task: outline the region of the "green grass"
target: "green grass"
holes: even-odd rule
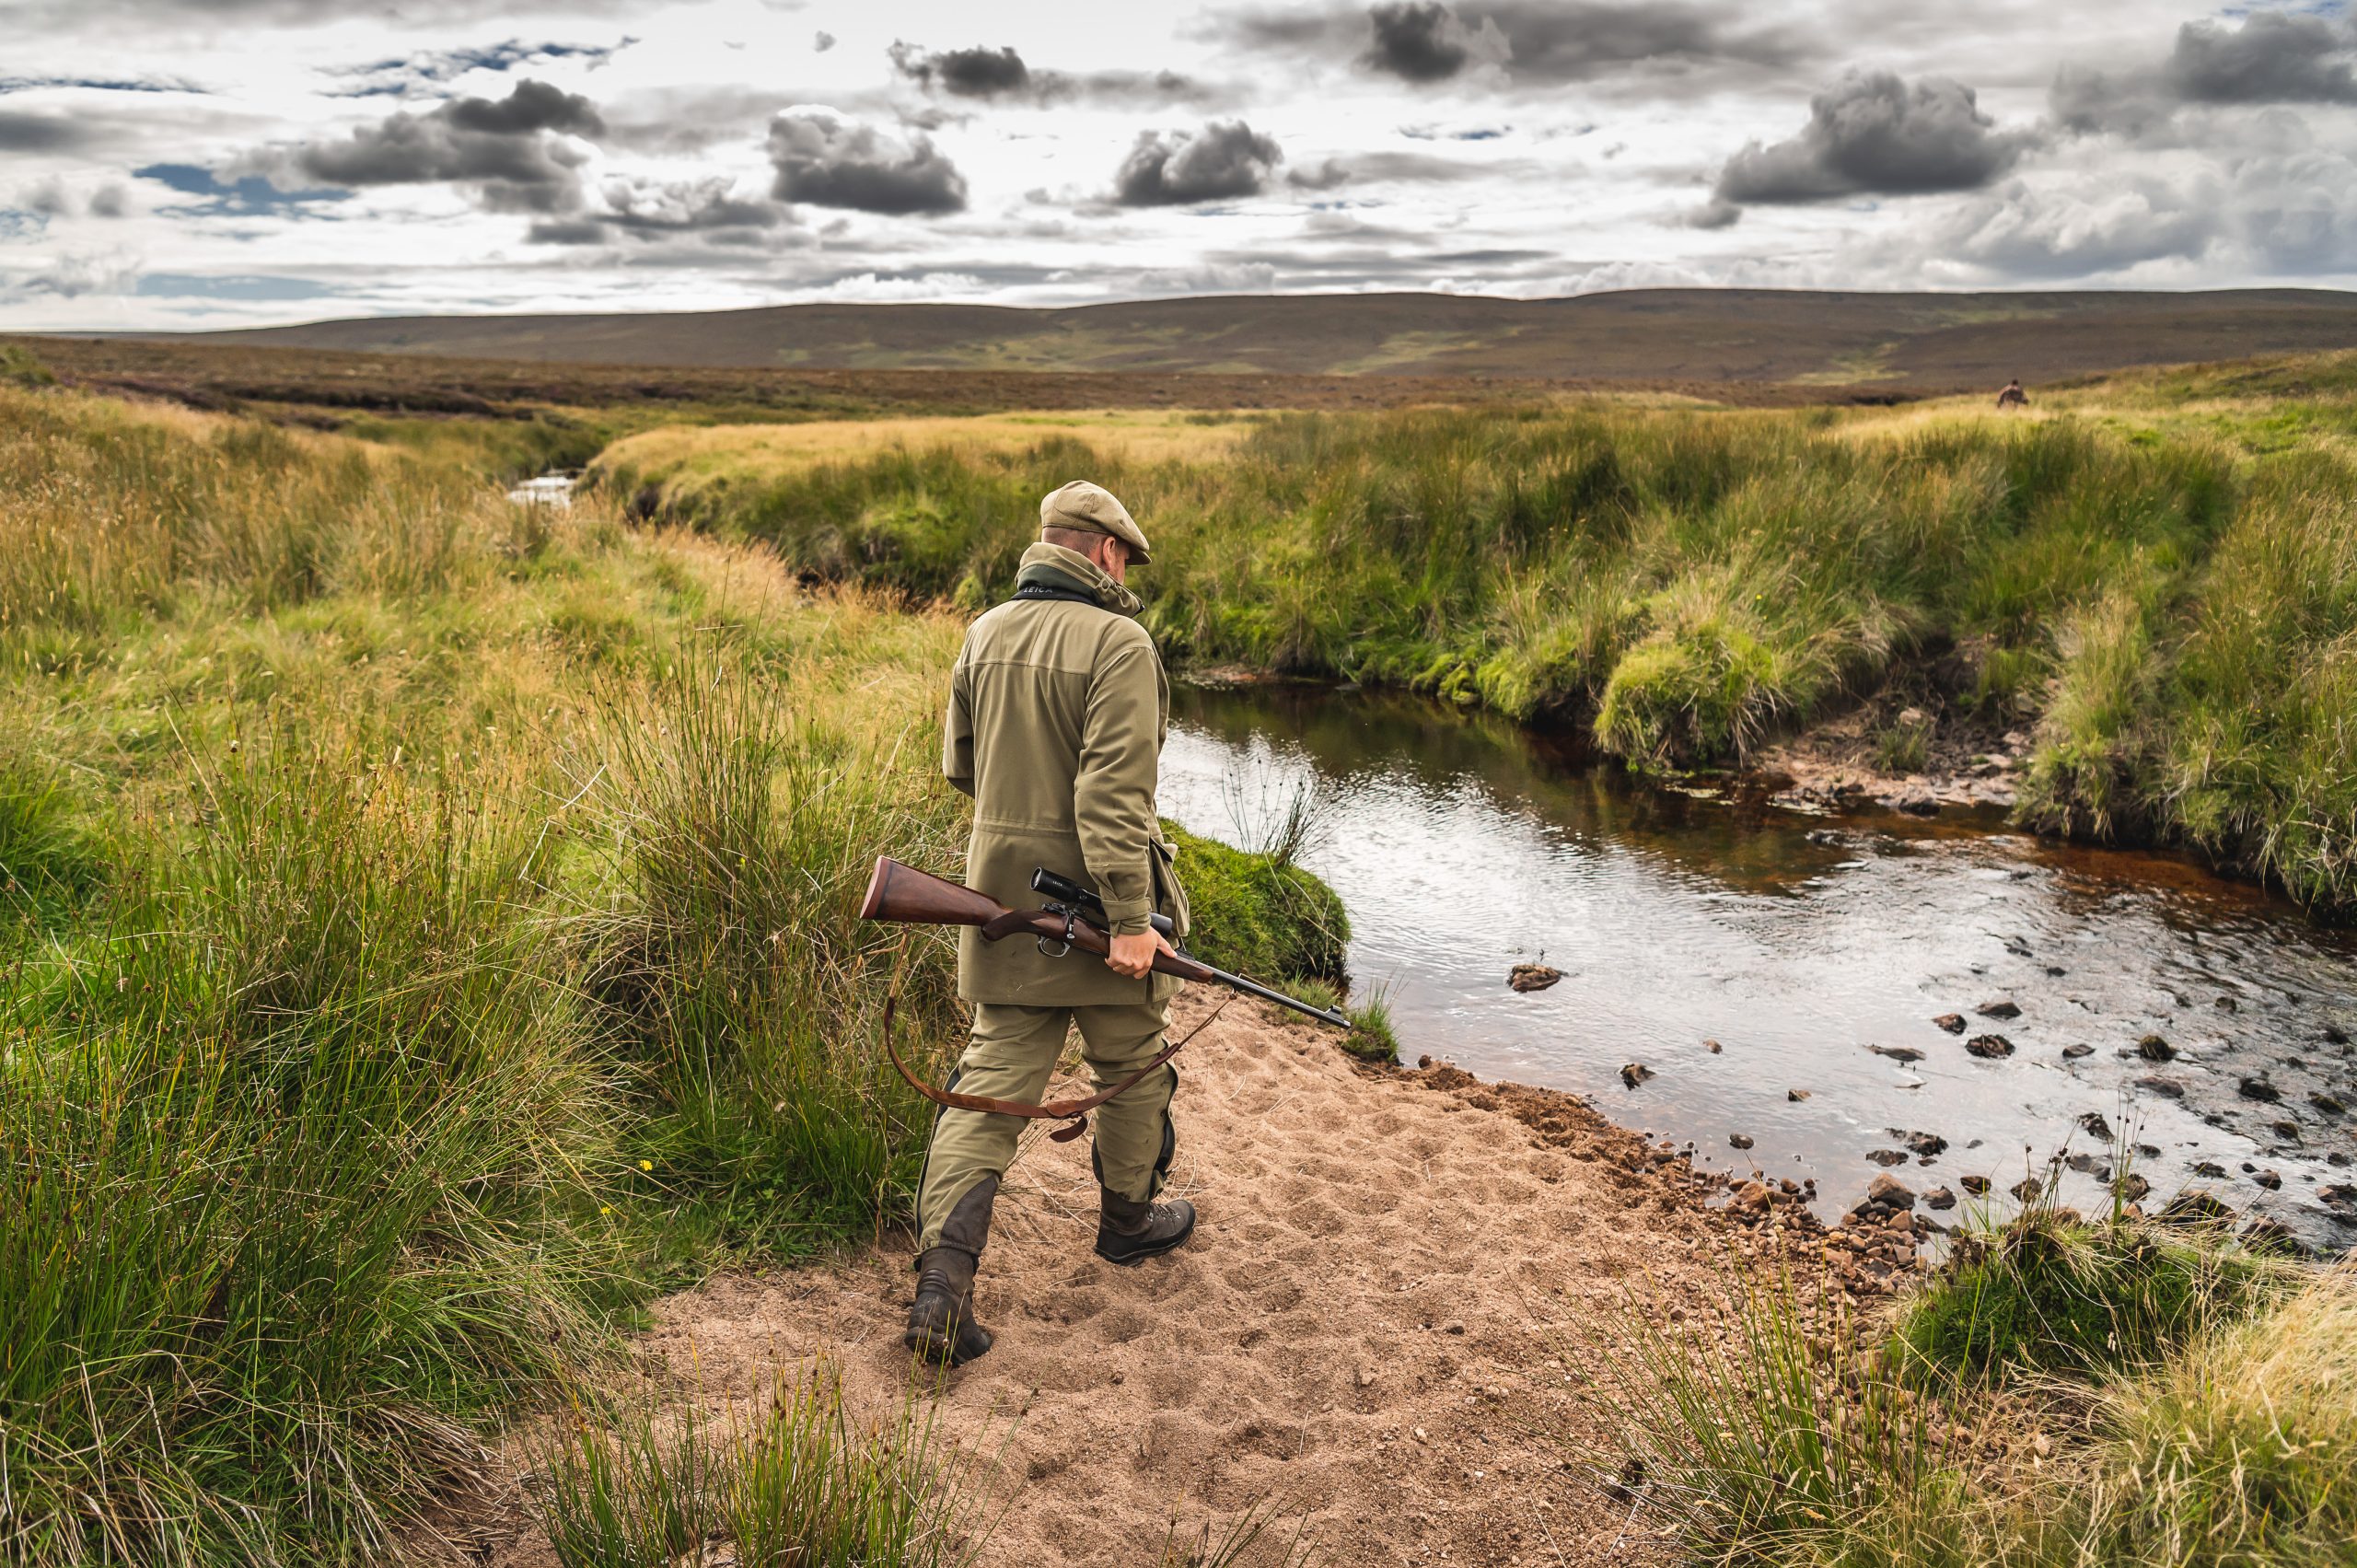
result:
[[[1945,703],[2036,729],[2025,821],[2100,838],[2182,841],[2321,907],[2357,905],[2357,697],[2342,646],[2357,630],[2357,459],[2344,354],[2296,363],[2314,429],[2296,440],[2249,439],[2248,422],[2293,394],[2282,376],[2237,389],[2232,370],[2136,377],[2066,397],[2057,416],[1999,421],[1978,409],[1911,412],[1645,410],[1613,405],[1269,416],[1233,447],[1195,460],[1126,461],[1067,431],[1021,451],[896,448],[761,477],[608,464],[600,479],[614,494],[653,494],[668,516],[729,537],[759,538],[811,575],[972,608],[1005,594],[1039,494],[1080,471],[1111,485],[1146,522],[1156,561],[1137,575],[1149,625],[1174,658],[1409,687],[1522,718],[1583,725],[1604,750],[1652,767],[1724,762],[1916,671],[1952,669]],[[1889,761],[1913,761],[1917,738],[1888,736]]]
[[[790,1262],[870,1239],[906,1216],[926,1117],[875,1047],[881,971],[895,940],[853,920],[857,889],[877,852],[954,861],[965,807],[933,772],[940,684],[962,626],[854,594],[802,595],[767,552],[633,533],[596,505],[561,515],[505,505],[468,437],[401,449],[57,391],[0,391],[0,1558],[27,1567],[377,1562],[428,1515],[488,1497],[505,1470],[494,1439],[517,1411],[605,1374],[648,1297],[732,1261]],[[1275,890],[1336,914],[1311,879],[1237,856],[1196,898],[1211,927],[1250,932],[1290,958],[1332,941],[1284,931]],[[958,1034],[950,946],[923,945],[900,1005],[939,1050]],[[805,1473],[758,1442],[729,1462],[758,1490]],[[899,1504],[878,1496],[845,1516],[883,1521]]]
[[[947,1444],[935,1435],[934,1409],[914,1388],[888,1421],[863,1427],[848,1414],[834,1368],[822,1361],[797,1377],[782,1376],[761,1411],[731,1419],[718,1431],[690,1406],[675,1420],[657,1426],[655,1390],[639,1388],[609,1410],[576,1407],[535,1453],[533,1507],[564,1568],[672,1568],[718,1544],[747,1568],[952,1568],[970,1562],[987,1535],[986,1499]]]
[[[2357,1272],[2261,1263],[2235,1251],[2223,1232],[2160,1241],[2132,1221],[2079,1227],[2043,1212],[1976,1237],[1966,1257],[1910,1303],[1895,1329],[1853,1316],[1834,1295],[1786,1275],[1746,1276],[1727,1318],[1688,1335],[1643,1314],[1626,1342],[1579,1347],[1601,1396],[1612,1437],[1571,1450],[1617,1503],[1670,1526],[1687,1561],[1746,1568],[2272,1568],[2345,1563],[2356,1513]],[[2052,1246],[2079,1254],[2073,1261],[2024,1261]]]
[[[1193,925],[1187,942],[1189,949],[1219,967],[1275,985],[1302,981],[1342,981],[1350,925],[1340,898],[1321,881],[1303,869],[1196,835],[1166,819],[1162,832],[1177,853],[1176,866],[1192,905]]]

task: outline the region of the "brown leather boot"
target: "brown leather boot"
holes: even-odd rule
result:
[[[942,1228],[940,1244],[921,1253],[916,1260],[918,1281],[904,1335],[904,1344],[929,1362],[950,1368],[963,1365],[988,1352],[993,1342],[992,1334],[974,1319],[971,1295],[980,1253],[985,1244],[999,1177],[987,1176],[960,1198]]]
[[[1097,1256],[1116,1264],[1130,1265],[1178,1248],[1191,1237],[1196,1217],[1190,1203],[1181,1200],[1161,1202],[1132,1200],[1100,1188],[1100,1222],[1095,1247]]]

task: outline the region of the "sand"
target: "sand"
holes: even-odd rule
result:
[[[1666,1520],[1612,1501],[1574,1457],[1604,1434],[1588,1376],[1641,1312],[1692,1332],[1727,1292],[1726,1257],[1753,1246],[1747,1225],[1814,1223],[1766,1200],[1724,1206],[1725,1186],[1561,1094],[1480,1085],[1463,1073],[1373,1070],[1350,1061],[1318,1026],[1239,1004],[1201,1034],[1180,1060],[1179,1142],[1170,1191],[1198,1206],[1199,1232],[1179,1252],[1124,1269],[1094,1257],[1095,1191],[1086,1144],[1030,1137],[1005,1180],[978,1287],[979,1317],[998,1337],[992,1353],[949,1376],[937,1397],[942,1430],[967,1448],[1004,1508],[979,1561],[989,1565],[1152,1563],[1169,1529],[1219,1531],[1256,1504],[1285,1512],[1285,1539],[1305,1516],[1324,1564],[1566,1564],[1666,1561]],[[899,1335],[911,1282],[905,1238],[830,1267],[720,1278],[664,1301],[641,1350],[671,1387],[726,1400],[755,1398],[778,1370],[831,1359],[853,1409],[880,1415],[898,1405],[910,1371]],[[549,1560],[545,1546],[499,1553],[518,1566]],[[1181,1023],[1209,1005],[1192,993],[1178,1005]]]

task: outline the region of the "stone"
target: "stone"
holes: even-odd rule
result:
[[[2270,1130],[2278,1137],[2289,1143],[2297,1144],[2302,1141],[2301,1130],[2296,1122],[2287,1120],[2281,1120],[2270,1123]]]
[[[1986,1196],[1991,1189],[1991,1181],[1987,1176],[1968,1174],[1960,1178],[1960,1184],[1968,1195],[1979,1197]]]
[[[1930,790],[1918,788],[1906,791],[1893,797],[1889,803],[1894,809],[1909,814],[1929,818],[1936,816],[1941,812],[1941,802]]]
[[[1631,1062],[1623,1065],[1620,1074],[1627,1087],[1632,1089],[1655,1076],[1654,1071],[1641,1063]]]
[[[1968,1027],[1967,1021],[1961,1014],[1950,1013],[1936,1016],[1932,1020],[1935,1026],[1952,1034],[1962,1035]]]
[[[1877,1174],[1869,1184],[1867,1197],[1869,1203],[1879,1203],[1893,1209],[1911,1210],[1916,1202],[1916,1194],[1908,1187],[1887,1174]]]
[[[1909,1156],[1903,1151],[1881,1149],[1868,1152],[1866,1157],[1870,1162],[1887,1167],[1905,1164]]]
[[[2078,1126],[2091,1136],[2107,1144],[2113,1141],[2115,1136],[2113,1130],[2106,1118],[2099,1112],[2088,1112],[2081,1115],[2077,1120]]]
[[[1722,1053],[1723,1049],[1720,1041],[1714,1039],[1706,1039],[1703,1043],[1709,1053],[1715,1054]]]
[[[2148,1195],[2151,1190],[2151,1183],[2142,1175],[2131,1172],[2121,1176],[2111,1184],[2113,1192],[2125,1202],[2135,1202]]]
[[[2074,1043],[2065,1047],[2061,1053],[2064,1058],[2072,1060],[2081,1059],[2093,1054],[2095,1050],[2093,1046],[2083,1043]]]
[[[1966,1049],[1969,1054],[1981,1059],[1994,1060],[2006,1058],[2013,1054],[2015,1048],[2007,1038],[2000,1034],[1990,1033],[1977,1036],[1967,1041]]]
[[[2262,1189],[2269,1191],[2281,1191],[2282,1179],[2280,1173],[2272,1169],[2261,1169],[2253,1174],[2252,1180]]]
[[[1975,1010],[1981,1016],[2002,1020],[2007,1020],[2020,1016],[2022,1011],[2015,1003],[2009,999],[1999,999],[1984,1003]]]
[[[1742,1150],[1751,1149],[1754,1145],[1754,1140],[1751,1136],[1738,1132],[1730,1134],[1729,1139],[1730,1146]]]
[[[2308,1102],[2313,1108],[2325,1114],[2337,1117],[2346,1113],[2346,1107],[2342,1101],[2329,1094],[2318,1093],[2308,1096]]]
[[[2163,1206],[2157,1217],[2162,1223],[2181,1225],[2229,1223],[2236,1217],[2236,1211],[2212,1195],[2198,1189],[2189,1189],[2180,1192]]]
[[[1789,1102],[1797,1103],[1805,1101],[1811,1098],[1812,1091],[1802,1089],[1788,1089],[1787,1097]]]
[[[1545,990],[1558,983],[1563,977],[1561,970],[1543,964],[1523,963],[1513,966],[1508,980],[1509,988],[1517,993],[1532,993]]]
[[[2008,1190],[2012,1195],[2025,1202],[2033,1202],[2039,1197],[2043,1190],[2041,1182],[2036,1177],[2026,1177],[2023,1180],[2014,1184]]]
[[[2205,1160],[2195,1163],[2192,1167],[2196,1175],[2212,1179],[2224,1179],[2227,1174],[2223,1167],[2213,1161]]]
[[[2275,1103],[2281,1099],[2281,1091],[2273,1085],[2261,1078],[2246,1077],[2240,1080],[2237,1090],[2241,1098],[2264,1103]]]
[[[1908,1147],[1914,1155],[1928,1159],[1945,1152],[1949,1143],[1942,1136],[1929,1132],[1914,1132],[1903,1135]]]
[[[1953,1191],[1944,1185],[1931,1190],[1923,1195],[1923,1202],[1929,1209],[1944,1211],[1954,1208],[1958,1201]]]
[[[2082,1174],[2096,1175],[2098,1179],[2108,1180],[2110,1172],[2108,1163],[2100,1156],[2091,1153],[2082,1152],[2072,1156],[2064,1162],[2069,1168]]]
[[[1910,1063],[1922,1059],[1925,1053],[1913,1048],[1877,1045],[1868,1048],[1874,1052],[1902,1063]]]
[[[2180,1099],[2184,1098],[2185,1090],[2183,1085],[2173,1079],[2158,1075],[2144,1075],[2132,1080],[2136,1086],[2168,1098]]]
[[[2136,1044],[2137,1055],[2147,1062],[2165,1063],[2174,1059],[2177,1051],[2158,1033],[2147,1033],[2140,1038]]]

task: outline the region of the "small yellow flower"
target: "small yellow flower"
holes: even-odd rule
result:
[[[650,1160],[643,1159],[638,1162],[638,1167],[644,1172],[651,1173],[653,1167]]]
[[[599,1214],[603,1216],[611,1214],[613,1209],[609,1205],[600,1205]]]

